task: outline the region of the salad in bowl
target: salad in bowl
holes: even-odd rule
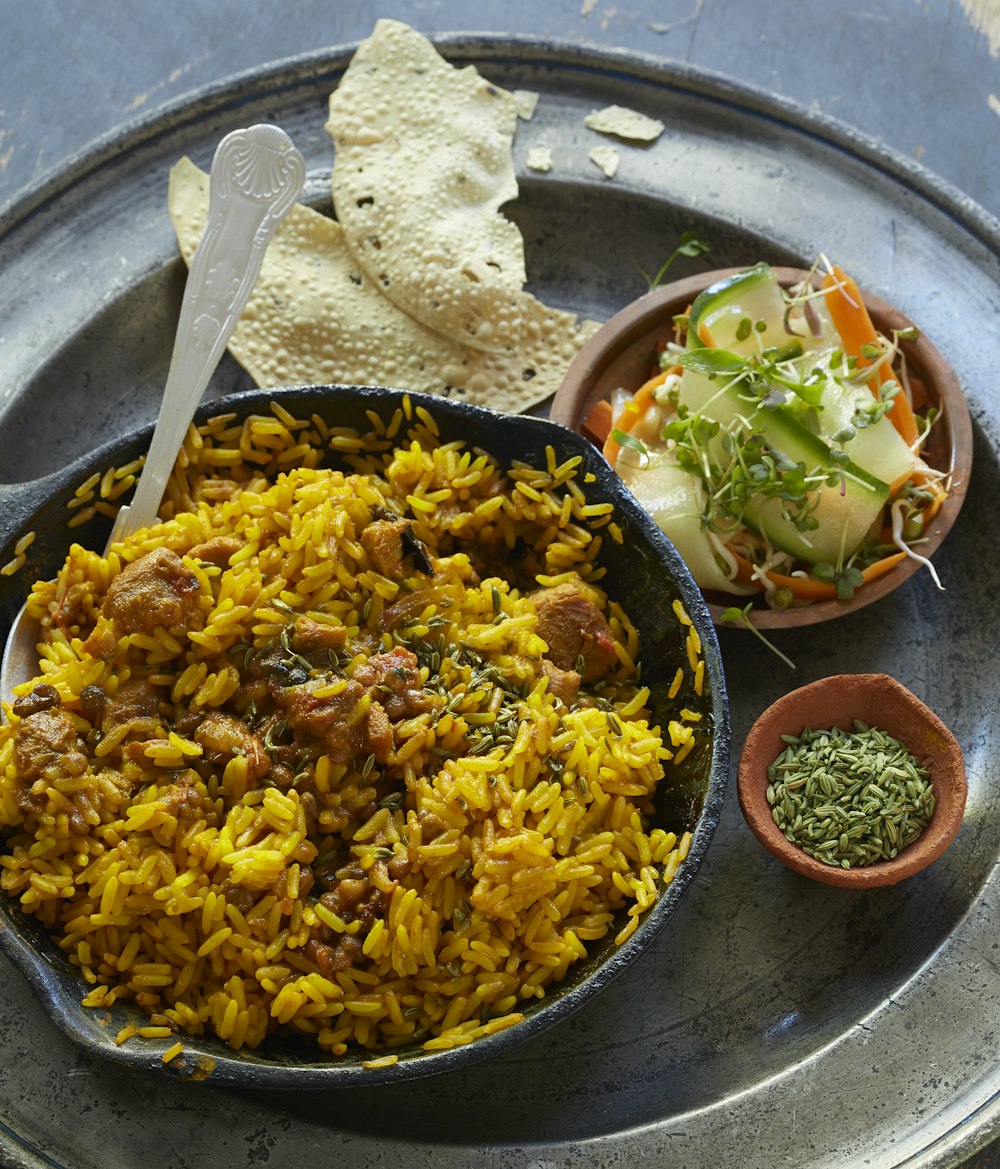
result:
[[[767,262],[721,274],[691,297],[689,280],[654,291],[618,316],[632,319],[628,330],[615,318],[587,344],[556,400],[553,415],[592,434],[625,484],[671,539],[709,600],[750,603],[763,614],[819,620],[877,598],[921,566],[938,578],[928,556],[954,518],[967,479],[968,411],[952,374],[931,344],[900,314],[863,293],[839,267],[823,262],[808,271],[772,268]],[[646,343],[649,377],[617,377],[625,334],[631,354]],[[565,419],[566,394],[572,394],[576,419]],[[594,359],[600,346],[616,357]]]

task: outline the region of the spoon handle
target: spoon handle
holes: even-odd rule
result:
[[[276,126],[262,124],[232,132],[219,143],[211,168],[210,203],[204,233],[190,266],[165,390],[146,462],[131,504],[119,510],[108,545],[154,522],[165,486],[195,411],[255,285],[268,242],[302,189],[305,176],[304,160],[286,133]]]

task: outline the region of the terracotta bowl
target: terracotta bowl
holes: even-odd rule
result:
[[[584,422],[595,403],[610,397],[615,388],[638,389],[653,373],[657,343],[671,331],[673,316],[684,313],[697,295],[706,287],[743,269],[733,268],[712,271],[664,285],[634,301],[604,324],[579,351],[554,399],[550,419],[587,434]],[[972,426],[966,399],[951,368],[928,338],[922,334],[914,341],[900,344],[911,376],[921,380],[931,402],[942,412],[925,447],[924,457],[934,468],[948,472],[951,482],[949,497],[930,524],[919,552],[931,558],[955,521],[966,496],[972,461]],[[753,621],[757,628],[788,628],[819,623],[857,611],[891,592],[922,567],[909,557],[883,576],[866,584],[850,601],[825,601],[783,611],[755,605]],[[864,301],[877,329],[884,333],[911,327],[913,323],[880,298],[864,293]],[[731,605],[745,606],[749,598],[705,592],[714,622],[721,625],[721,613]],[[776,267],[780,282],[787,287],[809,277],[805,270]]]
[[[894,884],[925,868],[945,850],[960,828],[968,790],[962,753],[956,739],[937,715],[898,681],[884,674],[843,674],[822,679],[785,695],[766,710],[755,723],[745,741],[738,768],[738,796],[745,819],[764,847],[793,871],[821,882],[842,887],[862,889]],[[930,774],[936,798],[936,809],[923,833],[893,859],[849,870],[822,863],[788,841],[773,820],[767,799],[768,767],[785,749],[781,735],[798,735],[806,728],[852,730],[854,718],[880,728],[898,740]]]

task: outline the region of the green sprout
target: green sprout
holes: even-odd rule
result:
[[[753,623],[750,617],[752,606],[752,601],[742,609],[734,606],[726,609],[721,615],[721,620],[725,623],[739,624],[753,633],[765,646],[779,657],[790,669],[795,670],[797,666],[769,640]]]
[[[821,582],[834,585],[838,600],[847,601],[853,598],[854,592],[865,582],[862,572],[855,565],[838,566],[828,563],[820,563],[814,564],[811,574],[815,579]]]
[[[650,291],[656,288],[662,283],[665,276],[672,265],[680,256],[691,257],[699,256],[710,251],[710,245],[704,241],[693,231],[684,231],[681,236],[679,244],[667,258],[654,277],[650,277],[638,261],[634,261],[636,267],[646,282]]]

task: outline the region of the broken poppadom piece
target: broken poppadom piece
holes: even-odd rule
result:
[[[593,163],[603,172],[606,178],[613,179],[619,169],[620,157],[617,151],[609,146],[598,146],[591,149],[588,156]]]
[[[664,130],[664,123],[626,107],[613,105],[591,113],[583,120],[587,127],[598,132],[634,142],[651,142],[656,140]]]

